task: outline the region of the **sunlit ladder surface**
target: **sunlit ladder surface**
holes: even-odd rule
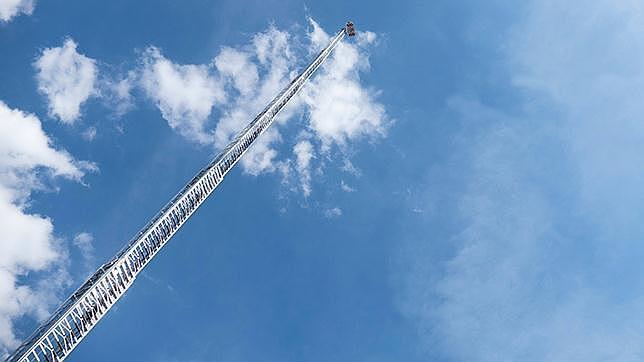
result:
[[[155,255],[216,188],[228,172],[237,162],[250,146],[271,124],[275,117],[328,57],[336,46],[340,43],[346,34],[353,34],[352,24],[341,29],[311,63],[283,90],[269,103],[267,107],[230,142],[213,161],[199,172],[111,261],[102,266],[54,312],[52,316],[35,331],[7,360],[24,362],[31,361],[61,361],[65,359],[133,283],[136,277]]]

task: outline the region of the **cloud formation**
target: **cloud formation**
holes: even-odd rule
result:
[[[341,180],[341,184],[340,186],[342,191],[347,192],[354,192],[355,190],[355,189],[347,184],[346,184],[344,180]]]
[[[213,61],[219,73],[232,89],[231,102],[223,106],[223,115],[219,120],[215,129],[215,147],[222,148],[249,122],[253,119],[282,88],[286,86],[294,74],[294,69],[296,62],[295,55],[291,47],[289,33],[270,27],[266,31],[254,35],[250,45],[237,48],[224,47]],[[274,125],[264,133],[247,152],[241,161],[241,165],[246,173],[256,175],[281,169],[286,165],[283,161],[277,161],[278,152],[275,145],[281,141],[280,130]],[[289,111],[285,110],[278,118],[284,120],[289,118]],[[228,63],[234,60],[238,62],[233,70]]]
[[[324,212],[324,216],[327,218],[336,218],[340,216],[342,216],[342,209],[338,207],[335,207],[327,209]]]
[[[357,39],[355,43],[347,41],[339,44],[334,53],[317,76],[313,78],[303,93],[303,99],[309,114],[309,127],[321,141],[323,149],[327,149],[333,142],[344,147],[348,141],[364,137],[375,137],[384,135],[389,122],[384,106],[376,101],[374,92],[363,86],[360,81],[360,73],[369,71],[369,64],[368,55],[364,48],[374,43],[376,38],[375,34],[370,32],[362,32],[357,34]],[[317,51],[328,43],[329,37],[313,19],[309,19],[313,29],[309,35],[311,42],[311,53]]]
[[[91,233],[85,232],[80,232],[74,236],[72,241],[74,245],[78,248],[84,261],[85,265],[86,272],[90,274],[94,272],[95,264],[95,252],[93,244],[94,237]]]
[[[224,78],[231,81],[236,90],[242,95],[246,95],[252,91],[258,82],[259,78],[257,67],[250,59],[250,54],[228,47],[224,47],[214,60],[215,67]]]
[[[35,0],[0,0],[0,21],[4,22],[8,22],[14,17],[22,13],[30,16],[34,9],[35,5]]]
[[[215,148],[221,149],[266,106],[268,102],[292,80],[303,66],[301,59],[309,59],[328,43],[330,37],[313,19],[309,19],[312,31],[308,34],[308,54],[303,54],[299,41],[288,32],[271,26],[265,31],[254,35],[248,45],[222,47],[210,65],[177,65],[162,55],[159,49],[151,46],[144,55],[141,82],[143,88],[150,98],[154,100],[171,127],[190,140],[202,144],[214,144]],[[340,45],[326,64],[302,91],[280,114],[275,124],[260,137],[242,158],[241,164],[245,173],[252,175],[279,171],[285,179],[292,169],[297,175],[304,195],[308,196],[312,190],[309,167],[300,167],[304,150],[311,160],[319,152],[328,153],[334,144],[345,150],[351,141],[366,138],[374,139],[385,135],[390,121],[383,105],[376,101],[377,93],[361,84],[360,73],[369,71],[368,48],[376,43],[376,34],[369,32],[359,32],[357,37]],[[287,153],[280,156],[281,133],[287,129],[289,119],[303,116],[311,139],[294,147],[296,160],[291,160]],[[212,132],[206,123],[214,106],[221,114]]]
[[[225,101],[225,94],[220,83],[209,74],[209,67],[205,65],[187,65],[175,64],[163,56],[158,48],[150,46],[145,53],[143,60],[143,68],[141,76],[141,84],[147,95],[154,101],[171,128],[175,130],[188,139],[201,144],[211,143],[211,137],[205,129],[205,124],[214,105]]]
[[[303,46],[301,40],[289,32],[270,26],[267,30],[253,35],[248,45],[222,47],[210,64],[179,64],[164,56],[159,48],[149,46],[140,59],[140,67],[126,75],[103,79],[97,87],[93,85],[96,72],[95,62],[76,52],[76,44],[69,38],[61,48],[46,49],[37,63],[40,90],[50,98],[50,112],[70,124],[78,117],[80,104],[91,95],[101,96],[119,117],[133,107],[132,87],[138,86],[156,105],[169,126],[190,141],[221,149],[281,91],[297,74],[314,55],[329,42],[329,36],[313,19],[309,19],[311,31],[307,34],[308,44]],[[295,118],[304,119],[307,128],[299,133],[307,135],[307,153],[310,158],[329,161],[333,159],[332,145],[337,145],[344,163],[348,162],[346,154],[351,142],[364,138],[373,139],[384,136],[391,121],[383,105],[376,100],[377,92],[363,85],[359,74],[370,71],[368,49],[376,43],[376,34],[365,31],[339,45],[326,64],[278,116],[275,124],[262,135],[245,154],[241,161],[242,170],[250,176],[279,171],[285,181],[299,179],[304,196],[308,196],[312,190],[310,171],[299,166],[302,159],[288,151],[295,145],[284,144],[285,153],[279,154],[284,142],[281,133],[290,131],[288,121]],[[70,81],[59,74],[72,74],[78,82]],[[91,141],[96,131],[85,132],[85,137]],[[325,164],[321,164],[315,170],[323,174]],[[220,116],[212,120],[213,109]],[[303,151],[301,143],[295,150]],[[72,87],[70,83],[86,86]]]
[[[118,75],[113,79],[103,79],[99,86],[100,96],[108,107],[112,110],[115,117],[121,117],[134,108],[135,99],[132,93],[133,89],[136,85],[138,74],[133,70],[124,75]]]
[[[95,84],[98,72],[95,60],[77,52],[77,43],[69,37],[61,47],[46,48],[34,64],[37,72],[36,76],[39,91],[47,97],[50,116],[59,118],[63,123],[72,124],[81,116],[80,106],[90,97],[96,94]]]
[[[311,174],[310,167],[311,159],[314,157],[313,152],[313,146],[308,140],[304,140],[299,142],[294,146],[293,151],[296,157],[296,169],[299,175],[301,189],[305,197],[309,196],[311,192]]]
[[[45,216],[28,212],[30,195],[33,191],[46,189],[46,182],[55,178],[62,178],[80,182],[84,174],[95,169],[94,164],[77,161],[65,151],[54,149],[51,141],[41,128],[41,123],[34,115],[10,108],[0,100],[0,237],[1,241],[0,246],[0,355],[18,344],[14,323],[19,317],[30,316],[41,319],[47,316],[48,310],[57,299],[56,293],[69,282],[65,269],[66,251],[54,234],[54,228],[51,220]],[[40,277],[35,273],[53,269],[51,276]]]
[[[644,253],[641,241],[644,206],[642,200],[644,175],[641,166],[644,161],[644,108],[639,91],[644,83],[644,29],[638,5],[631,2],[564,3],[553,1],[529,2],[525,17],[517,25],[506,49],[513,90],[525,93],[524,104],[512,114],[470,98],[456,97],[448,103],[457,121],[469,126],[459,138],[467,140],[457,146],[465,161],[454,166],[465,174],[464,187],[452,196],[462,225],[451,237],[452,256],[437,272],[428,266],[437,262],[422,251],[420,241],[407,258],[408,269],[403,309],[417,324],[427,348],[439,348],[449,359],[475,361],[567,361],[640,360],[644,349],[639,341],[644,331],[641,261],[635,256]]]
[[[319,152],[325,152],[329,157],[330,148],[334,143],[344,149],[353,141],[362,138],[375,138],[384,136],[391,121],[387,115],[384,106],[376,101],[376,93],[361,84],[360,73],[369,71],[368,48],[376,42],[376,34],[369,32],[360,32],[355,42],[350,40],[338,46],[327,63],[280,115],[276,124],[257,141],[242,160],[242,166],[247,173],[254,175],[279,170],[284,175],[290,174],[288,168],[293,168],[304,196],[308,196],[312,191],[309,161]],[[297,58],[309,59],[328,43],[330,37],[313,19],[309,19],[311,26],[309,35],[308,55],[294,49],[299,40],[291,38],[290,34],[272,27],[265,32],[254,35],[251,46],[234,48],[224,47],[214,61],[219,74],[233,90],[232,103],[223,105],[223,115],[215,128],[215,146],[222,147],[292,79],[297,75],[296,71],[303,66]],[[307,132],[310,137],[294,146],[294,160],[279,155],[278,150],[282,140],[280,132],[287,129],[289,119],[302,116],[307,122]],[[302,166],[306,159],[306,167]]]

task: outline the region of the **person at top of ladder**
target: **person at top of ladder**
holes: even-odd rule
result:
[[[355,36],[355,30],[353,22],[349,21],[348,21],[345,28],[348,36]]]

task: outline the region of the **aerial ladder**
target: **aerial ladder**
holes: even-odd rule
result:
[[[323,63],[345,36],[355,36],[354,24],[349,22],[339,30],[329,43],[301,73],[284,89],[205,167],[169,202],[110,261],[104,264],[75,291],[52,315],[49,319],[36,329],[34,333],[7,358],[6,362],[63,361],[74,349],[89,333],[131,286],[140,272],[216,188],[227,174],[259,136],[270,126],[277,115],[285,106],[302,88],[306,82]]]

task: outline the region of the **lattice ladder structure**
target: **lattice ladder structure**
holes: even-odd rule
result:
[[[102,266],[54,312],[50,319],[41,325],[7,360],[23,362],[40,361],[63,361],[128,289],[141,271],[214,190],[252,144],[271,124],[275,117],[298,92],[312,75],[328,57],[346,35],[354,35],[353,24],[349,23],[331,39],[329,43],[307,67],[283,90],[270,102],[266,108],[235,137],[210,164],[201,170],[111,261]]]

